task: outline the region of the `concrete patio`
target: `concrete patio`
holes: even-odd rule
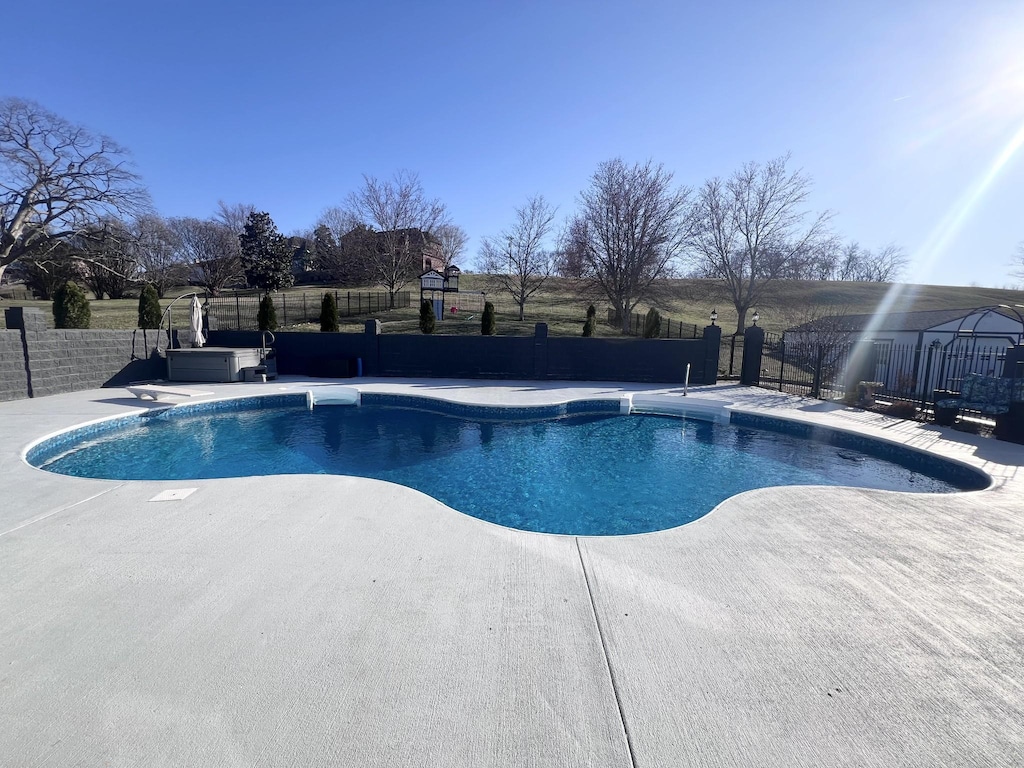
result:
[[[687,402],[708,399],[891,439],[980,467],[996,480],[988,491],[947,495],[907,494],[847,488],[787,487],[741,493],[694,523],[670,531],[626,537],[591,538],[543,535],[505,529],[459,513],[414,490],[372,480],[329,476],[287,476],[172,482],[100,481],[52,475],[25,465],[20,455],[27,443],[84,421],[155,407],[114,388],[0,404],[0,765],[442,766],[1020,766],[1024,745],[1024,446],[735,385],[691,389]],[[629,393],[681,398],[680,390],[641,386],[360,379],[360,389],[424,394],[482,404],[526,404]],[[306,388],[302,381],[201,386],[219,395]],[[150,502],[163,489],[198,488],[181,501]]]

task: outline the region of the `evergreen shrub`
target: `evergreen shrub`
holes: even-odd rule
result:
[[[327,292],[323,295],[320,317],[321,332],[339,332],[339,319],[337,303],[332,293]]]
[[[152,284],[146,283],[142,288],[139,299],[138,312],[138,328],[143,329],[157,329],[160,325],[162,314],[157,290]]]
[[[583,328],[583,337],[593,337],[596,324],[596,309],[592,303],[587,309],[586,318]]]
[[[489,302],[485,302],[484,308],[481,320],[481,335],[495,335],[496,331],[496,315],[493,303]]]
[[[68,280],[55,291],[52,310],[56,329],[86,329],[90,327],[91,313],[89,302],[84,292],[75,282]]]
[[[421,302],[419,317],[419,327],[422,333],[427,334],[432,334],[435,329],[435,316],[432,301],[425,299]]]
[[[257,319],[258,321],[258,327],[260,331],[273,331],[277,330],[278,326],[276,315],[276,310],[272,299],[269,294],[265,294],[260,302]]]
[[[645,316],[643,332],[643,339],[660,338],[661,328],[661,317],[659,312],[652,307]]]

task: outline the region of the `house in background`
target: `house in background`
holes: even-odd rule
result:
[[[967,373],[1003,376],[1007,348],[1024,344],[1024,315],[1016,308],[1005,305],[970,309],[931,310],[893,313],[879,316],[868,314],[823,317],[787,330],[784,336],[787,345],[798,345],[807,349],[828,350],[826,354],[838,357],[846,355],[850,346],[856,342],[870,343],[873,349],[867,369],[858,372],[858,376],[883,383],[885,390],[899,394],[918,394],[932,388],[955,387]]]

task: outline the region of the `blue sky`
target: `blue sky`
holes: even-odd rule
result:
[[[310,228],[323,208],[341,203],[366,174],[385,177],[402,168],[418,173],[428,194],[446,202],[453,219],[471,234],[469,263],[482,238],[509,225],[514,207],[541,192],[567,216],[598,163],[614,157],[663,163],[682,185],[697,186],[707,177],[728,175],[747,160],[762,161],[790,152],[792,165],[814,178],[813,210],[833,209],[836,232],[869,248],[898,243],[913,259],[907,278],[926,283],[1008,286],[1014,251],[1024,236],[1024,5],[1020,0],[860,2],[484,2],[100,2],[60,1],[7,8],[0,95],[30,98],[64,117],[109,135],[129,148],[162,216],[210,216],[220,200],[265,208],[285,234]]]

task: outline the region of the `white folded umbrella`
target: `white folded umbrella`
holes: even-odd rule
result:
[[[199,301],[198,296],[193,296],[191,307],[190,322],[190,328],[192,332],[193,344],[194,347],[202,347],[205,343],[206,339],[203,333],[203,326],[202,309]]]

